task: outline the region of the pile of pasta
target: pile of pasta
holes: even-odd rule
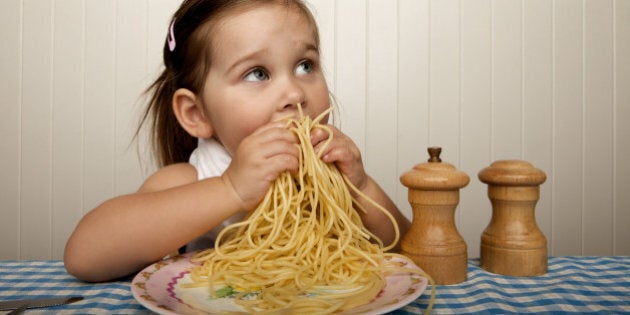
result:
[[[371,200],[360,192],[333,164],[325,163],[316,154],[310,140],[311,131],[318,128],[327,131],[330,135],[327,141],[332,141],[332,130],[319,122],[328,111],[314,119],[303,115],[300,107],[299,118],[287,119],[287,127],[298,136],[300,141],[299,169],[297,173],[284,172],[275,181],[257,208],[249,213],[243,221],[229,226],[220,233],[213,248],[197,253],[191,260],[200,264],[192,270],[190,275],[194,285],[208,285],[211,295],[216,296],[216,289],[227,286],[237,292],[235,301],[251,313],[272,313],[282,310],[297,314],[326,314],[350,309],[368,303],[375,298],[384,285],[386,275],[395,272],[419,273],[431,279],[419,269],[400,270],[400,266],[389,262],[391,257],[398,254],[385,253],[399,241],[399,231],[395,220],[389,212],[378,205],[373,203],[389,217],[396,231],[396,239],[390,246],[384,246],[381,240],[363,226],[358,211],[365,211],[352,196],[348,187],[367,200]]]

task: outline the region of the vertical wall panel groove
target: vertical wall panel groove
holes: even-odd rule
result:
[[[555,35],[553,61],[555,65],[554,72],[555,76],[553,85],[555,97],[554,109],[555,141],[553,150],[556,158],[553,165],[554,173],[553,183],[554,187],[552,226],[552,231],[554,243],[552,248],[555,255],[576,254],[582,254],[582,228],[582,172],[582,87],[582,6],[579,2],[568,0],[556,0],[554,4]]]
[[[113,45],[113,66],[112,70],[113,80],[113,112],[112,120],[113,130],[113,157],[112,161],[113,165],[113,189],[116,194],[120,193],[118,185],[118,174],[120,154],[117,133],[120,127],[118,124],[118,114],[117,109],[119,101],[119,76],[120,78],[119,69],[119,51],[121,44],[119,34],[121,33],[120,28],[121,28],[120,13],[119,13],[121,0],[111,0],[114,4],[114,22],[113,34],[114,38]]]
[[[486,0],[477,2],[461,1],[462,10],[461,27],[461,47],[462,51],[461,70],[461,113],[463,117],[461,135],[461,160],[460,169],[468,174],[471,182],[461,192],[461,201],[457,211],[460,219],[458,228],[467,243],[469,255],[476,258],[479,254],[481,234],[490,221],[491,211],[491,206],[487,196],[487,187],[477,179],[477,173],[482,169],[490,164],[491,155],[492,101],[493,90],[491,65],[492,43],[492,0]]]
[[[613,131],[612,127],[613,113],[613,84],[612,79],[613,75],[612,60],[613,51],[612,20],[612,1],[597,1],[587,0],[585,4],[584,63],[584,111],[584,166],[585,202],[583,206],[584,212],[584,255],[601,255],[612,252],[612,231],[611,227],[613,210],[611,193],[613,189],[612,183],[613,173],[612,165],[613,155]]]
[[[21,248],[21,258],[33,259],[50,257],[51,249],[50,239],[51,231],[50,225],[51,217],[51,144],[53,140],[50,133],[52,121],[51,69],[52,47],[51,27],[52,23],[52,1],[24,1],[23,82],[22,115],[21,128],[22,140],[21,188],[21,224],[20,228]]]
[[[428,6],[428,0],[405,0],[399,2],[398,13],[398,51],[397,55],[398,77],[397,95],[398,99],[397,110],[397,132],[398,136],[397,159],[397,175],[401,174],[427,158],[426,148],[428,144],[428,117],[429,71],[428,50],[429,34],[428,23],[420,22],[428,20],[429,13]],[[407,188],[398,182],[396,196],[392,196],[399,207],[407,216],[411,217],[411,210],[408,200]]]
[[[556,127],[555,123],[556,119],[556,91],[555,87],[556,77],[556,66],[555,59],[556,51],[555,47],[556,37],[556,20],[555,3],[552,1],[550,5],[551,17],[551,67],[551,81],[550,85],[551,91],[551,137],[550,141],[551,149],[551,163],[547,181],[548,185],[550,186],[548,191],[550,194],[549,198],[550,208],[553,209],[555,198],[555,175],[556,171],[554,167],[556,163],[555,145],[556,143]],[[554,214],[552,210],[549,219],[549,229],[546,235],[548,243],[548,248],[550,253],[555,253],[554,224]]]
[[[348,0],[346,1],[337,1],[335,12],[337,19],[336,40],[334,45],[337,54],[334,59],[336,64],[335,81],[335,97],[339,102],[340,128],[354,140],[360,150],[364,154],[366,142],[365,135],[367,84],[367,3],[362,0]]]
[[[630,124],[627,123],[630,118],[630,89],[626,88],[630,85],[630,22],[630,1],[615,1],[614,14],[614,46],[614,103],[615,113],[614,118],[615,134],[614,153],[615,160],[614,169],[614,207],[614,246],[613,253],[617,255],[630,255],[630,231],[627,227],[630,220],[630,195],[627,188],[630,187],[630,163],[628,162],[630,155]]]
[[[53,252],[53,206],[53,185],[55,177],[54,168],[55,168],[54,147],[56,140],[54,133],[55,123],[55,105],[54,101],[55,97],[55,91],[54,86],[55,82],[54,78],[55,58],[55,35],[54,31],[55,27],[55,19],[56,9],[54,0],[49,0],[51,9],[50,19],[50,26],[49,31],[51,40],[50,49],[51,52],[49,58],[50,62],[49,77],[50,113],[50,121],[48,133],[50,137],[48,152],[48,157],[50,165],[50,176],[48,179],[48,218],[49,216],[48,227],[49,235],[47,236],[47,240],[49,251],[48,256],[51,257]]]
[[[510,0],[508,1],[496,1],[493,14],[495,23],[493,31],[494,40],[493,47],[493,76],[495,76],[493,95],[494,99],[493,118],[493,144],[494,152],[493,159],[505,159],[518,158],[522,155],[521,148],[521,125],[522,119],[521,115],[522,85],[522,37],[521,23],[522,16],[520,0]]]
[[[522,138],[521,158],[528,161],[547,174],[547,181],[541,185],[541,197],[537,204],[536,215],[539,227],[546,235],[551,236],[551,229],[552,205],[550,200],[552,183],[551,184],[553,163],[552,152],[553,148],[552,144],[553,114],[552,105],[553,95],[553,79],[552,74],[553,64],[552,16],[551,3],[546,0],[529,0],[524,2],[523,15],[522,92]]]
[[[86,8],[85,77],[84,88],[85,92],[84,115],[84,148],[85,170],[83,174],[84,185],[83,190],[84,205],[83,212],[87,212],[108,198],[114,195],[114,162],[117,158],[114,152],[114,107],[115,65],[114,61],[115,47],[115,2],[111,1],[86,0]]]
[[[426,20],[427,27],[427,57],[426,55],[427,63],[427,93],[426,97],[427,109],[427,137],[426,141],[429,146],[431,145],[431,136],[432,124],[430,119],[432,111],[432,77],[432,48],[433,50],[431,37],[433,32],[432,23],[433,18],[432,14],[433,4],[432,6],[434,0],[427,0],[427,22]]]
[[[54,23],[53,34],[56,43],[53,48],[53,123],[52,134],[54,140],[51,148],[53,161],[52,174],[52,229],[52,256],[57,259],[63,256],[65,242],[77,221],[81,218],[82,198],[77,197],[83,195],[83,145],[84,125],[83,121],[84,113],[83,105],[84,101],[84,44],[85,32],[82,26],[84,21],[84,0],[78,0],[55,1]]]
[[[367,168],[371,170],[371,175],[382,185],[384,190],[391,196],[395,195],[396,187],[399,183],[395,164],[396,158],[396,120],[395,101],[397,97],[397,70],[396,40],[397,24],[396,19],[397,3],[393,2],[377,0],[370,0],[368,10],[368,25],[367,30],[368,34],[367,55],[368,65],[367,72],[368,92],[366,116],[366,126],[368,126],[366,133],[365,164]]]
[[[617,9],[616,0],[612,0],[612,7],[612,68],[613,71],[612,76],[612,118],[611,116],[612,124],[612,141],[613,145],[612,154],[612,170],[611,187],[615,188],[616,176],[616,167],[617,163],[616,156],[616,147],[617,137],[615,132],[617,128],[617,123],[615,118],[617,114],[617,108],[616,89],[617,85],[616,78],[616,69],[617,65],[616,62],[617,58],[616,53],[617,50],[616,43],[617,32],[616,31],[617,20],[616,9]],[[612,196],[612,205],[611,226],[612,240],[611,245],[613,254],[616,251],[617,245],[617,241],[615,237],[617,233],[617,227],[615,222],[616,218],[616,192],[614,188],[611,192]]]
[[[495,42],[495,35],[494,31],[495,27],[495,0],[490,0],[490,31],[489,29],[490,37],[490,81],[491,85],[490,96],[489,129],[490,127],[489,141],[490,145],[489,148],[489,152],[490,158],[495,157],[494,134],[495,127],[493,123],[494,120],[495,96],[495,69],[494,58],[495,54],[494,50]]]
[[[585,190],[585,163],[584,159],[585,153],[585,111],[585,42],[585,18],[586,0],[581,0],[581,4],[582,8],[581,13],[581,28],[581,63],[582,61],[581,70],[581,112],[581,149],[580,156],[582,157],[581,164],[581,205],[580,209],[581,223],[581,234],[584,235],[586,227],[584,205],[586,197]],[[580,237],[580,252],[584,254],[584,237]]]
[[[20,199],[20,192],[21,182],[20,178],[21,152],[20,116],[22,93],[21,64],[22,44],[22,2],[18,0],[0,1],[0,21],[5,23],[0,29],[0,37],[3,41],[3,56],[0,60],[0,95],[2,95],[2,115],[0,115],[0,152],[2,156],[0,166],[0,259],[13,259],[20,256]]]

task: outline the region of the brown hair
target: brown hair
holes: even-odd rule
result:
[[[160,167],[175,163],[188,161],[190,155],[197,145],[197,139],[188,134],[179,124],[172,109],[172,98],[175,91],[180,88],[186,88],[196,94],[201,92],[210,67],[210,58],[211,52],[209,42],[214,24],[211,22],[226,14],[232,13],[236,9],[248,9],[263,4],[279,4],[296,8],[312,23],[316,42],[319,47],[319,36],[314,18],[308,8],[302,0],[185,0],[180,6],[171,19],[172,34],[175,41],[175,48],[171,51],[167,38],[163,50],[164,70],[145,92],[151,96],[136,133],[136,137],[143,125],[149,124],[150,129],[150,141]]]

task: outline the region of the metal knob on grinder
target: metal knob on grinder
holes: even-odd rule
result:
[[[431,146],[428,150],[430,157],[427,163],[418,164],[412,169],[406,172],[400,177],[401,183],[409,189],[408,196],[413,212],[412,226],[401,242],[401,252],[411,259],[434,279],[437,284],[453,284],[462,282],[467,279],[467,245],[455,226],[455,209],[459,203],[459,190],[467,185],[470,179],[468,175],[456,169],[452,164],[441,162],[440,156],[441,148]]]

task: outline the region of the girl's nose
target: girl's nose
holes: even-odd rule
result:
[[[306,94],[304,88],[300,84],[296,78],[287,79],[286,85],[283,89],[284,91],[284,95],[281,102],[280,102],[282,109],[291,109],[289,108],[297,109],[297,104],[300,103],[302,104],[302,107],[304,107],[306,102]]]

